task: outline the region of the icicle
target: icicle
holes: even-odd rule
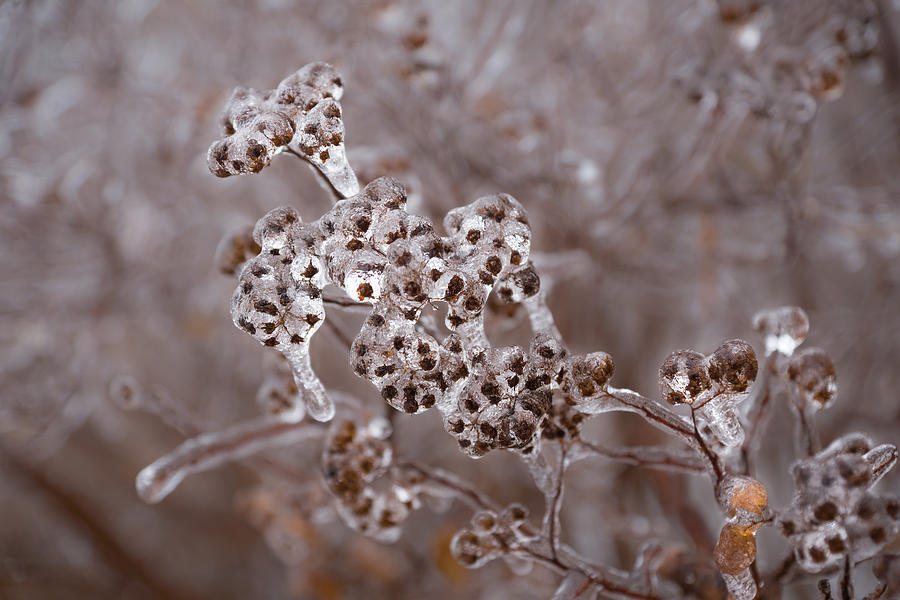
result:
[[[327,394],[323,385],[312,369],[308,350],[295,361],[291,361],[298,387],[302,388],[304,392],[303,396],[308,412],[315,420],[324,422],[333,419],[335,412],[334,404]],[[299,417],[302,418],[302,412]]]

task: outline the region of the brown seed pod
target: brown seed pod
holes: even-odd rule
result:
[[[750,526],[741,526],[726,524],[721,530],[719,539],[714,550],[715,561],[722,573],[732,575],[740,574],[754,562],[757,550],[754,529]]]
[[[824,350],[817,348],[808,348],[792,357],[788,365],[788,377],[794,384],[799,396],[807,406],[815,408],[825,408],[832,404],[837,394],[836,373],[833,363]]]

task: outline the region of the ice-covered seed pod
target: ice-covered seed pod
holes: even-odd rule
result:
[[[766,487],[760,482],[749,477],[739,476],[726,476],[719,483],[716,491],[717,499],[730,519],[737,524],[746,525],[760,522],[764,517],[764,513],[768,504],[768,495]]]
[[[743,431],[735,408],[749,393],[749,388],[756,378],[758,366],[755,354],[749,344],[741,340],[731,340],[723,343],[708,357],[694,351],[678,351],[671,354],[660,368],[660,381],[663,398],[673,404],[687,404],[691,406],[692,413],[705,425],[719,442],[726,446],[736,446],[743,441]]]
[[[837,394],[836,373],[833,363],[824,350],[817,348],[807,348],[791,357],[787,370],[788,377],[794,385],[798,396],[802,403],[800,408],[808,408],[814,410],[830,406],[834,401]]]
[[[226,137],[215,142],[209,147],[208,162],[210,171],[220,178],[245,173],[257,173],[267,166],[274,155],[286,145],[320,171],[343,197],[352,196],[359,191],[357,179],[347,160],[344,145],[344,129],[339,101],[343,91],[342,83],[335,69],[326,63],[310,63],[286,78],[273,90],[263,92],[255,89],[237,88],[226,106],[221,120]]]
[[[244,263],[259,254],[261,249],[258,243],[253,239],[253,226],[248,225],[234,230],[223,236],[217,247],[215,255],[215,263],[218,270],[222,273],[228,275],[236,275]]]
[[[717,498],[728,516],[728,521],[721,530],[719,538],[714,550],[715,561],[732,596],[738,598],[749,600],[755,597],[756,587],[749,570],[755,560],[757,551],[755,534],[766,517],[768,498],[767,491],[764,485],[758,481],[748,477],[738,476],[727,476],[719,482],[716,491]]]
[[[333,66],[323,62],[314,62],[306,65],[282,80],[275,90],[275,100],[279,105],[294,106],[308,110],[312,108],[323,98],[332,98],[339,101],[343,94],[343,83]]]
[[[389,442],[381,438],[385,433],[385,425],[380,418],[373,422],[361,424],[348,420],[337,420],[332,423],[322,456],[323,473],[327,487],[338,500],[338,512],[347,525],[368,536],[383,542],[394,542],[400,537],[402,524],[413,510],[418,506],[418,491],[415,485],[401,478],[393,468],[393,453]]]
[[[134,410],[140,408],[144,401],[144,391],[142,386],[133,376],[120,374],[112,378],[109,384],[109,398],[120,407],[126,410]]]
[[[449,235],[440,238],[429,221],[406,213],[406,193],[396,180],[381,178],[370,183],[358,195],[339,201],[317,221],[303,224],[293,208],[276,209],[260,220],[253,232],[260,253],[244,263],[232,303],[235,325],[286,355],[310,414],[321,421],[331,417],[333,408],[309,363],[309,341],[325,318],[322,290],[328,284],[339,286],[351,299],[372,304],[374,308],[351,345],[351,362],[354,372],[375,385],[388,405],[412,415],[437,405],[444,415],[444,425],[469,456],[481,456],[494,448],[510,448],[525,453],[533,451],[551,410],[551,390],[565,386],[581,396],[599,394],[612,372],[611,358],[599,352],[578,360],[568,380],[567,352],[551,328],[539,328],[527,352],[517,347],[492,349],[485,333],[482,314],[488,296],[509,274],[517,290],[512,299],[526,299],[539,291],[539,276],[528,262],[530,231],[524,210],[513,197],[503,194],[483,197],[468,205],[449,212],[445,220]],[[419,329],[421,310],[433,301],[448,303],[447,325],[454,332],[441,343]]]
[[[755,353],[750,345],[742,340],[737,339],[727,341],[720,345],[707,359],[707,372],[717,394],[732,395],[746,394],[757,376],[758,366]]]
[[[805,571],[815,573],[840,565],[847,556],[854,563],[874,556],[900,532],[900,501],[895,497],[872,493],[871,488],[893,463],[892,457],[896,457],[896,448],[887,444],[873,449],[870,440],[858,434],[850,434],[837,440],[815,456],[795,464],[792,470],[797,491],[791,504],[779,517],[778,524],[794,550],[798,563]]]
[[[518,303],[539,293],[540,289],[540,279],[538,276],[533,264],[529,262],[527,265],[522,268],[510,272],[501,279],[497,291],[498,297],[506,303]],[[490,262],[486,262],[485,268],[492,270],[496,269],[499,273],[499,265],[492,267]]]
[[[751,566],[755,559],[757,550],[756,545],[755,532],[752,526],[743,526],[727,524],[721,530],[719,539],[715,547],[714,554],[716,563],[723,574],[738,575]]]
[[[581,425],[588,416],[577,410],[582,407],[577,398],[570,397],[553,400],[551,412],[543,426],[542,437],[550,440],[577,439],[581,431]]]
[[[742,340],[729,340],[718,347],[707,359],[707,369],[713,388],[713,397],[697,410],[718,440],[726,446],[737,446],[744,440],[744,433],[737,414],[736,406],[749,395],[749,388],[755,380],[758,370],[757,359],[751,346]]]
[[[284,357],[272,352],[266,356],[266,373],[256,395],[256,403],[264,413],[277,416],[283,416],[286,412],[290,415],[289,419],[296,419],[296,411],[301,411],[300,418],[305,410],[305,406],[297,401],[300,392],[294,379],[290,364]]]
[[[548,339],[536,337],[537,341],[531,346],[543,349],[546,356],[527,353],[516,347],[490,348],[465,361],[461,339],[450,337],[450,344],[446,343],[445,378],[452,390],[459,389],[442,409],[445,427],[457,440],[462,450],[472,457],[479,457],[496,448],[514,449],[526,454],[533,451],[551,409],[551,376],[542,365],[558,352],[560,360],[566,354]]]
[[[570,358],[565,378],[564,391],[568,392],[577,399],[585,399],[596,395],[603,391],[614,373],[615,365],[611,356],[604,352],[595,352],[582,356],[575,356]]]
[[[303,224],[295,210],[288,208],[280,208],[272,211],[257,223],[253,236],[261,248],[259,255],[246,262],[239,277],[239,284],[232,297],[232,315],[234,323],[266,346],[276,348],[290,362],[298,388],[303,390],[303,400],[310,415],[317,420],[329,420],[333,414],[334,407],[312,369],[309,360],[309,341],[324,321],[325,315],[321,292],[324,283],[320,275],[322,263],[305,246],[297,242],[309,237],[309,225]],[[284,410],[281,414],[288,420],[299,420],[303,414],[299,397],[294,403],[294,410]],[[298,274],[297,265],[305,269]]]
[[[493,548],[487,543],[475,532],[467,529],[463,529],[456,534],[451,541],[451,553],[458,563],[467,568],[475,569],[500,556],[501,552],[497,549]]]
[[[850,60],[844,48],[837,46],[831,46],[818,53],[807,62],[806,69],[806,91],[823,101],[835,101],[843,95],[847,71],[850,65]]]
[[[524,505],[517,503],[512,503],[504,508],[500,515],[501,520],[506,523],[511,527],[518,527],[525,523],[525,522],[528,517],[528,510]]]
[[[671,404],[679,404],[700,405],[711,395],[712,387],[706,367],[706,357],[699,352],[684,350],[674,352],[668,356],[660,368],[660,383],[663,397]]]
[[[494,511],[485,510],[479,511],[472,517],[471,526],[458,532],[451,542],[451,551],[455,559],[463,566],[474,569],[482,566],[490,561],[501,557],[513,559],[508,565],[517,573],[529,571],[531,562],[522,550],[522,546],[533,539],[520,531],[528,512],[521,505],[513,504],[503,509],[498,516]]]
[[[488,510],[481,510],[483,511],[476,512],[471,519],[473,528],[478,534],[488,534],[494,532],[498,526],[498,517],[495,512]]]
[[[809,330],[809,321],[805,311],[795,306],[786,306],[777,308],[765,310],[756,313],[753,318],[753,327],[764,336],[766,356],[776,351],[785,356],[791,356],[796,348],[805,340]]]
[[[290,117],[280,112],[263,112],[265,108],[257,104],[254,97],[253,104],[244,104],[244,110],[239,113],[241,117],[226,122],[226,134],[229,130],[229,125],[233,128],[227,137],[213,143],[208,150],[207,160],[210,171],[218,177],[225,177],[248,173],[257,173],[267,166],[280,147],[289,143],[293,135],[294,131]],[[236,92],[231,101],[233,103],[246,103],[249,95]],[[243,118],[251,114],[252,118]]]
[[[821,572],[838,566],[842,564],[849,548],[849,540],[846,530],[836,522],[826,522],[815,529],[796,536],[794,543],[794,551],[799,565],[804,571],[814,573]]]
[[[349,197],[359,192],[359,184],[347,158],[344,143],[345,134],[340,103],[333,99],[324,99],[311,110],[297,120],[295,136],[288,146],[320,171],[343,197]]]

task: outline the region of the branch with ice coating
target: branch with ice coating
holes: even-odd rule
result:
[[[264,416],[214,434],[197,436],[143,470],[136,481],[140,496],[157,503],[190,473],[323,433],[325,428],[301,422],[306,415],[331,423],[321,454],[323,481],[347,526],[385,543],[399,539],[403,522],[424,496],[453,495],[480,509],[451,543],[455,558],[472,569],[500,557],[518,574],[539,563],[563,575],[557,597],[577,597],[593,587],[615,597],[648,598],[672,596],[657,582],[652,549],[645,552],[633,574],[590,564],[561,541],[564,476],[569,465],[588,456],[603,456],[635,465],[709,475],[724,518],[713,560],[735,599],[750,600],[761,587],[755,564],[757,529],[774,521],[765,486],[751,477],[748,457],[773,399],[773,381],[781,379],[790,395],[807,457],[795,467],[798,496],[778,520],[803,569],[814,572],[870,557],[898,532],[896,499],[872,495],[867,490],[895,463],[896,448],[843,438],[821,453],[812,420],[816,410],[832,403],[836,394],[834,366],[820,349],[795,352],[810,327],[805,312],[789,306],[758,314],[753,325],[766,336],[765,376],[752,391],[758,368],[753,347],[741,340],[728,340],[708,355],[688,350],[672,353],[659,369],[661,395],[648,398],[630,390],[609,387],[615,364],[605,352],[571,355],[556,326],[531,257],[531,228],[523,206],[508,194],[489,195],[450,211],[442,221],[447,235],[440,235],[430,220],[406,212],[406,190],[394,179],[382,177],[360,189],[345,152],[340,78],[330,65],[312,62],[267,92],[238,87],[228,104],[222,122],[227,137],[211,144],[208,168],[218,177],[260,172],[278,152],[291,152],[312,165],[334,188],[338,202],[316,221],[303,222],[295,208],[281,207],[266,214],[253,229],[235,232],[222,243],[215,259],[220,271],[239,277],[231,302],[234,325],[283,356],[258,393]],[[310,365],[310,341],[326,319],[326,303],[330,309],[361,307],[369,312],[349,348],[351,369],[374,386],[389,407],[412,415],[437,407],[445,428],[465,455],[478,459],[493,450],[512,450],[523,458],[546,501],[541,529],[532,529],[521,506],[500,507],[476,489],[447,473],[399,460],[387,420],[359,414],[337,416],[335,402]],[[581,424],[592,416],[625,410],[689,444],[691,452],[654,446],[614,447],[581,439]],[[485,312],[489,297],[524,306],[533,332],[529,344],[493,347],[485,329]],[[446,336],[422,310],[438,304],[447,305]],[[734,467],[733,449],[743,451],[743,472]],[[324,297],[327,286],[336,286],[347,298]],[[689,419],[663,403],[687,405]],[[745,438],[741,402],[752,418]],[[832,502],[812,506],[821,497]]]

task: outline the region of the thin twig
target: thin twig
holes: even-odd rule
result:
[[[323,303],[344,307],[370,309],[370,305],[355,301],[349,298],[345,298],[330,296],[327,297],[323,296]]]
[[[711,451],[705,441],[700,434],[697,425],[695,412],[692,407],[691,416],[693,424],[693,436],[695,445],[703,454],[707,460],[713,476],[714,482],[714,489],[717,489],[719,483],[723,477],[724,473],[717,455]]]
[[[618,409],[636,413],[642,416],[646,421],[660,429],[674,434],[682,439],[698,451],[699,455],[717,487],[724,475],[724,471],[717,455],[710,450],[705,441],[699,433],[692,409],[691,423],[657,403],[632,390],[609,387],[605,390],[606,397],[622,406]],[[617,410],[614,406],[607,410]]]
[[[599,444],[579,439],[577,443],[581,449],[612,460],[646,468],[675,469],[692,474],[705,473],[703,464],[694,453],[687,451],[681,452],[662,447],[644,446],[618,447],[612,448],[603,446]]]
[[[547,545],[527,525],[522,527],[522,534],[539,538],[533,545],[515,547],[516,551],[560,573],[578,572],[604,591],[637,600],[660,600],[658,596],[631,590],[624,581],[618,582],[615,573],[602,567],[588,564],[580,558],[575,558],[572,551],[566,547],[558,549],[556,557],[543,554],[536,548]],[[472,508],[499,512],[501,506],[472,485],[453,474],[413,462],[402,462],[395,465],[400,468],[412,470],[425,479],[446,489]]]
[[[549,521],[549,539],[552,558],[557,560],[557,553],[558,535],[557,531],[561,507],[561,502],[566,464],[567,448],[561,440],[560,445],[560,458],[554,494],[552,500],[547,508]]]
[[[841,594],[842,600],[854,600],[852,577],[852,567],[849,554],[846,554],[845,556],[840,583]]]
[[[815,435],[813,427],[812,416],[803,406],[797,407],[797,425],[795,432],[797,439],[798,450],[805,453],[807,457],[815,456],[816,452],[816,448]]]
[[[771,372],[775,364],[775,353],[768,354],[760,379],[757,384],[759,392],[752,398],[748,400],[755,409],[750,419],[741,448],[741,456],[743,464],[744,475],[752,475],[752,457],[757,441],[763,430],[763,425],[772,405],[772,385]]]
[[[415,462],[402,462],[395,465],[400,468],[411,470],[428,480],[454,493],[456,497],[474,509],[479,510],[491,510],[498,513],[501,509],[499,505],[471,484],[451,473],[436,468],[432,468]]]
[[[325,188],[331,192],[333,203],[346,198],[331,182],[328,178],[323,175],[318,169],[311,165],[310,166],[319,179],[324,185]],[[285,151],[293,155],[306,162],[306,159],[288,146],[284,146]]]
[[[206,432],[205,430],[195,425],[195,419],[181,404],[174,402],[168,394],[161,387],[151,391],[153,403],[147,403],[134,409],[152,413],[160,417],[164,423],[175,429],[187,438],[194,438]],[[292,467],[276,459],[263,455],[257,455],[238,461],[257,470],[279,476],[295,483],[308,484],[309,478]]]
[[[683,438],[693,437],[693,432],[690,425],[681,417],[638,393],[629,389],[608,387],[605,391],[605,396],[623,405],[622,409],[642,415],[645,420],[661,429],[674,433]]]
[[[275,447],[294,444],[302,440],[321,436],[325,433],[324,429],[307,421],[289,422],[268,416],[264,416],[237,424],[217,432],[204,434],[188,439],[175,449],[142,470],[137,477],[136,484],[139,495],[147,502],[160,502],[188,475],[251,456]]]

